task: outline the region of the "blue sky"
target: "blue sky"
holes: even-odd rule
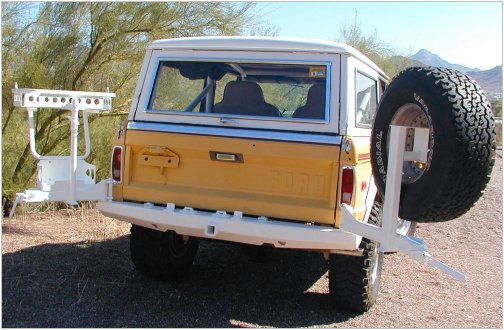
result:
[[[314,38],[326,40],[334,40],[340,36],[341,28],[346,25],[353,25],[357,14],[357,20],[366,34],[372,34],[376,31],[380,39],[396,48],[403,55],[411,55],[423,48],[437,54],[449,62],[486,70],[502,64],[502,2],[258,2],[256,8],[257,14],[265,21],[278,28],[278,36],[293,37]]]

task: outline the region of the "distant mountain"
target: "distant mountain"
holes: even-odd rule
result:
[[[483,71],[477,71],[467,72],[468,77],[469,76],[477,82],[485,92],[490,99],[498,98],[502,98],[502,66],[498,66],[492,69]]]
[[[408,58],[417,65],[434,66],[455,69],[468,75],[478,83],[490,99],[502,99],[502,66],[498,66],[490,70],[486,70],[482,71],[476,68],[470,68],[457,64],[453,64],[446,61],[437,55],[427,50],[423,49]]]
[[[461,65],[449,63],[437,55],[425,49],[422,49],[410,57],[411,60],[423,63],[424,65],[429,66],[446,67],[444,68],[454,69],[464,73],[471,72],[477,72],[481,70],[474,68],[469,68]]]

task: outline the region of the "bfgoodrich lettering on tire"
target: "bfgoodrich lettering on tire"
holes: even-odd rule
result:
[[[429,128],[430,132],[428,163],[404,162],[399,217],[418,222],[438,222],[451,220],[464,214],[479,198],[488,181],[494,161],[495,145],[495,126],[489,101],[479,86],[467,76],[455,70],[431,67],[413,67],[405,70],[398,74],[387,89],[382,97],[373,127],[371,144],[373,173],[380,193],[384,195],[386,178],[389,125],[393,124],[397,125]],[[413,137],[410,130],[406,144],[411,148]]]

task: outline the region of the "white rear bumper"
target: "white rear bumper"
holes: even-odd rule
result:
[[[111,201],[98,203],[98,209],[106,216],[138,225],[162,231],[173,230],[179,234],[184,235],[214,239],[258,245],[267,244],[273,245],[278,248],[353,251],[357,249],[361,241],[361,237],[330,226],[310,225],[283,221],[270,220],[264,217],[253,217],[245,216],[240,212],[229,214],[222,211],[213,212],[197,211],[190,208],[178,209],[172,204],[162,207],[153,205],[128,202],[115,202]]]

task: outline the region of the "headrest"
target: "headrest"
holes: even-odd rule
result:
[[[246,104],[251,105],[255,104],[258,105],[264,103],[264,98],[263,93],[261,87],[257,84],[253,82],[243,81],[232,81],[226,84],[223,97],[222,102],[228,104]]]
[[[206,79],[206,77],[210,77],[214,80],[219,80],[225,75],[225,71],[222,69],[222,65],[218,63],[194,62],[180,62],[179,66],[179,70],[182,76],[191,80]]]
[[[316,84],[312,86],[311,86],[307,94],[307,97],[306,106],[313,107],[323,107],[325,104],[325,84]]]

